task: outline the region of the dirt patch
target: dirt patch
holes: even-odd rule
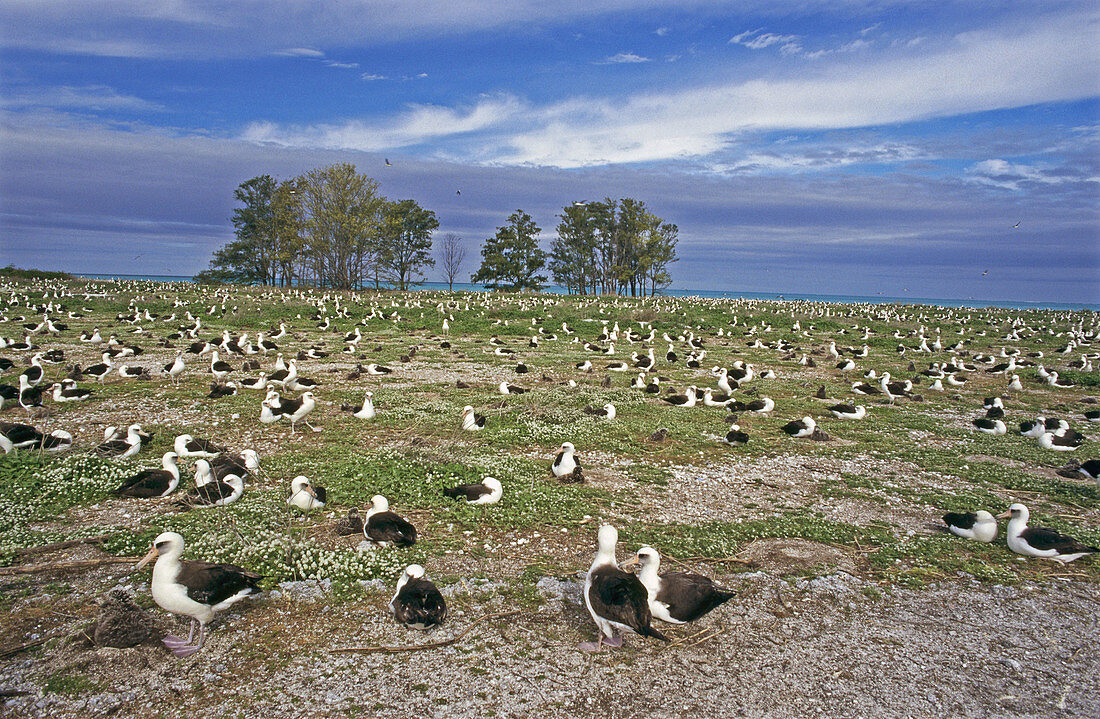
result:
[[[549,711],[575,717],[678,717],[705,712],[716,716],[823,717],[962,717],[1097,716],[1100,712],[1096,668],[1100,660],[1095,635],[1100,599],[1092,586],[1061,584],[1011,587],[958,584],[881,595],[877,587],[843,572],[789,583],[763,571],[721,579],[739,593],[736,598],[692,626],[667,628],[672,644],[629,637],[625,649],[585,655],[574,646],[595,632],[580,603],[578,578],[542,581],[545,602],[520,607],[493,593],[492,584],[467,583],[472,590],[448,588],[453,615],[444,627],[427,635],[396,625],[383,609],[388,595],[340,605],[263,598],[217,622],[202,653],[179,662],[156,646],[18,655],[3,661],[4,690],[28,692],[5,699],[5,710],[14,716],[82,717],[107,711],[119,716],[223,716],[240,712],[271,717],[373,716],[464,717],[541,717]],[[344,653],[331,650],[352,646],[405,646],[454,638],[485,615],[507,611],[519,614],[481,622],[451,646],[396,654]],[[768,551],[822,559],[821,549],[772,544]],[[40,688],[50,678],[51,692]]]
[[[738,553],[738,558],[750,561],[762,569],[778,574],[792,574],[808,570],[828,571],[839,570],[852,574],[856,573],[856,563],[848,551],[836,546],[806,540],[790,538],[756,540]]]

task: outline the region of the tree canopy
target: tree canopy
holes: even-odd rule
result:
[[[541,230],[526,211],[518,210],[508,217],[508,224],[498,227],[495,237],[487,239],[482,249],[483,263],[470,280],[476,284],[482,284],[494,290],[515,291],[540,291],[545,285],[547,276],[536,274],[546,265],[546,253],[537,246],[537,237]]]
[[[383,283],[405,289],[419,281],[425,268],[435,265],[430,253],[432,232],[440,225],[434,214],[411,200],[391,202],[381,195],[377,181],[358,172],[353,164],[343,163],[315,169],[299,177],[279,182],[267,174],[244,181],[233,194],[239,204],[232,217],[236,238],[214,253],[209,269],[196,276],[199,281],[289,285],[302,282],[341,289],[358,289],[372,281],[377,288]]]
[[[576,203],[563,209],[555,238],[551,245],[549,266],[555,280],[571,293],[651,295],[671,284],[668,266],[677,260],[676,251],[678,228],[649,212],[644,202],[628,198],[617,200],[607,198],[602,202]]]

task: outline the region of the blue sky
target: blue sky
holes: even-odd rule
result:
[[[468,242],[468,272],[476,270],[480,243],[518,207],[533,214],[548,245],[561,208],[574,200],[632,196],[680,227],[680,261],[671,268],[679,288],[940,297],[1039,301],[1100,302],[1100,12],[1094,2],[990,2],[594,0],[590,2],[382,1],[8,0],[0,9],[0,263],[84,272],[192,274],[206,267],[211,252],[231,238],[232,189],[257,173],[288,177],[333,162],[352,162],[394,199],[412,198],[438,214],[441,232],[457,232]]]

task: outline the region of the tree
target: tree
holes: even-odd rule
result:
[[[318,284],[341,289],[354,289],[362,286],[372,256],[377,254],[377,236],[385,200],[378,192],[378,182],[358,173],[352,164],[342,163],[309,171],[299,184],[305,227],[309,236],[307,256]]]
[[[377,249],[377,261],[381,270],[390,281],[395,282],[399,290],[406,291],[409,285],[418,282],[417,277],[422,277],[424,268],[434,266],[436,261],[430,256],[432,232],[440,225],[433,211],[422,209],[413,199],[396,202],[388,202],[384,205]]]
[[[556,282],[565,287],[570,293],[585,294],[596,291],[597,272],[596,261],[596,234],[592,217],[589,213],[586,205],[572,205],[564,208],[557,230],[558,236],[552,241],[549,266]]]
[[[509,224],[498,228],[495,236],[486,240],[482,250],[483,262],[479,269],[471,278],[472,283],[483,284],[491,289],[508,291],[541,290],[547,280],[545,276],[536,274],[546,264],[546,253],[537,246],[537,236],[541,230],[527,213],[518,210],[508,218]]]
[[[460,270],[466,254],[466,249],[462,242],[461,237],[454,233],[447,233],[442,238],[440,258],[443,272],[448,284],[448,291],[453,291],[453,283]]]
[[[274,192],[271,210],[273,245],[272,259],[273,267],[273,284],[276,279],[283,286],[293,285],[296,269],[306,245],[303,235],[303,211],[297,179],[281,181]]]
[[[649,296],[655,295],[657,291],[668,287],[673,280],[667,269],[668,265],[678,260],[675,248],[678,241],[678,228],[675,224],[663,222],[660,218],[651,215],[652,223],[644,248],[640,265],[642,294],[645,295],[645,279],[649,280],[650,287]]]
[[[210,262],[210,268],[195,277],[200,281],[225,282],[247,284],[265,284],[273,280],[272,273],[272,204],[276,189],[276,181],[270,175],[261,175],[250,179],[240,184],[234,193],[235,198],[242,206],[234,209],[232,218],[236,239],[216,251]]]

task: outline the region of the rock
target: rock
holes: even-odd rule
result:
[[[571,581],[558,579],[553,577],[546,576],[539,579],[536,583],[536,590],[549,601],[562,603],[567,602],[577,605],[583,604],[582,594],[583,584],[583,578]]]
[[[283,582],[278,585],[279,589],[291,601],[313,602],[323,600],[331,590],[331,580],[326,579],[322,580],[308,580]]]

